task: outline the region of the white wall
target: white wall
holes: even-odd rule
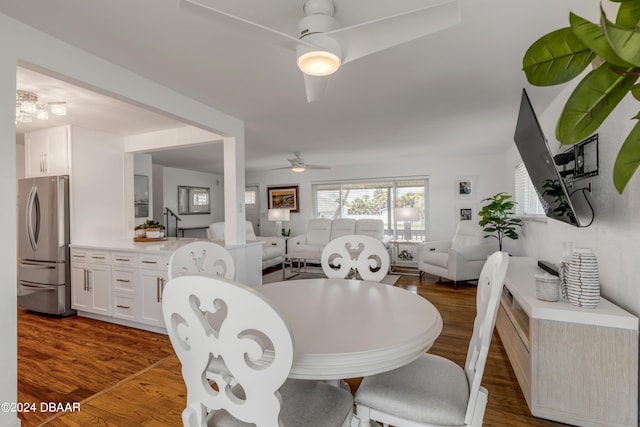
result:
[[[263,235],[273,235],[275,225],[265,219],[268,205],[267,190],[268,186],[299,185],[300,213],[292,213],[290,223],[283,223],[283,227],[292,228],[292,235],[305,233],[308,220],[314,216],[311,184],[315,182],[414,176],[429,176],[428,203],[428,231],[430,240],[449,239],[453,234],[458,221],[455,212],[456,205],[466,205],[479,206],[482,199],[502,191],[512,191],[513,186],[509,180],[509,169],[504,166],[504,155],[500,153],[495,155],[460,157],[426,156],[422,158],[413,158],[391,163],[385,160],[329,170],[313,170],[297,173],[286,170],[257,173],[247,173],[246,183],[259,183],[260,190],[261,226]],[[475,177],[476,190],[470,199],[456,199],[455,189],[456,177]]]
[[[638,103],[629,95],[618,107],[597,132],[599,136],[599,175],[579,182],[586,183],[591,182],[593,192],[589,196],[595,211],[595,219],[590,227],[578,228],[550,219],[545,222],[526,222],[523,228],[523,238],[514,245],[510,245],[514,253],[557,263],[563,254],[562,241],[572,241],[575,247],[587,247],[593,249],[598,259],[602,295],[636,315],[640,315],[640,288],[637,284],[640,273],[639,257],[640,248],[640,176],[637,172],[622,195],[618,194],[613,184],[613,166],[618,152],[631,129],[638,121],[632,119],[638,112]],[[571,83],[545,112],[536,111],[551,149],[555,153],[561,147],[555,138],[555,126],[561,110],[577,81]],[[514,147],[505,157],[512,176],[515,165],[522,160]]]
[[[181,217],[178,227],[207,225],[224,219],[224,205],[223,176],[219,175],[174,168],[163,167],[163,193],[164,207],[168,207]],[[210,189],[211,214],[180,214],[178,210],[178,186],[186,186],[205,187]],[[185,232],[185,237],[206,237],[206,230],[193,231]],[[170,219],[172,233],[175,222]]]
[[[72,126],[71,133],[70,213],[70,235],[72,244],[103,239],[111,240],[125,237],[124,157],[123,152],[123,141],[121,137],[98,131]]]

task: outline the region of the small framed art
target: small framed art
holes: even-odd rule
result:
[[[466,176],[462,177],[456,177],[455,181],[454,194],[456,198],[461,199],[475,199],[477,191],[477,179],[472,176]]]
[[[299,212],[298,196],[299,188],[298,186],[288,186],[284,187],[268,187],[268,209],[288,209],[292,212]]]

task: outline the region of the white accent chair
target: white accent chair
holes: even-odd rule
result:
[[[352,276],[359,277],[363,280],[381,282],[389,271],[390,259],[388,251],[380,240],[366,235],[346,235],[332,240],[324,247],[321,256],[321,264],[323,271],[328,278],[344,278]]]
[[[320,381],[286,380],[293,361],[293,341],[290,330],[286,322],[263,295],[246,286],[226,279],[201,276],[181,276],[168,282],[163,294],[163,313],[171,343],[182,365],[182,373],[187,389],[187,404],[182,413],[183,425],[191,427],[215,426],[220,427],[255,425],[259,427],[294,426],[349,426],[352,418],[353,400],[350,392]]]
[[[425,354],[411,363],[395,370],[364,378],[355,395],[357,417],[360,421],[360,427],[370,427],[370,420],[381,422],[386,426],[391,424],[397,427],[436,426],[482,426],[483,419],[489,392],[481,386],[481,382],[494,328],[497,312],[509,259],[508,254],[503,252],[496,252],[485,262],[478,284],[476,304],[477,311],[464,369],[450,360],[431,354]]]
[[[269,267],[282,264],[284,260],[284,256],[286,251],[286,242],[284,239],[276,237],[261,237],[256,236],[253,228],[253,224],[249,221],[245,221],[246,241],[260,241],[264,242],[262,246],[262,261],[261,265],[263,270]],[[224,220],[220,222],[212,223],[207,230],[207,238],[214,240],[225,240],[225,225]]]
[[[422,243],[417,246],[417,261],[420,274],[426,273],[453,281],[456,288],[459,282],[478,279],[488,256],[495,252],[499,249],[496,239],[486,238],[481,226],[476,221],[460,221],[457,227],[456,232],[452,240],[434,241]]]
[[[223,247],[215,243],[206,241],[196,241],[187,244],[176,250],[170,257],[168,269],[168,276],[169,280],[184,275],[197,275],[222,276],[229,279],[233,279],[235,274],[235,263],[230,253]]]

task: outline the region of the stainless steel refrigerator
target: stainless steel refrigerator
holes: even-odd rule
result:
[[[69,176],[63,175],[21,179],[18,184],[18,301],[22,308],[38,312],[64,316],[76,313],[71,308],[70,262],[69,251]]]

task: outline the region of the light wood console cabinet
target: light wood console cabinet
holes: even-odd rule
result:
[[[535,274],[543,272],[531,258],[511,257],[503,294],[496,322],[497,329],[532,414],[538,417],[580,426],[638,426],[638,318],[602,298],[595,310],[573,306],[566,300],[547,302],[535,299]]]

